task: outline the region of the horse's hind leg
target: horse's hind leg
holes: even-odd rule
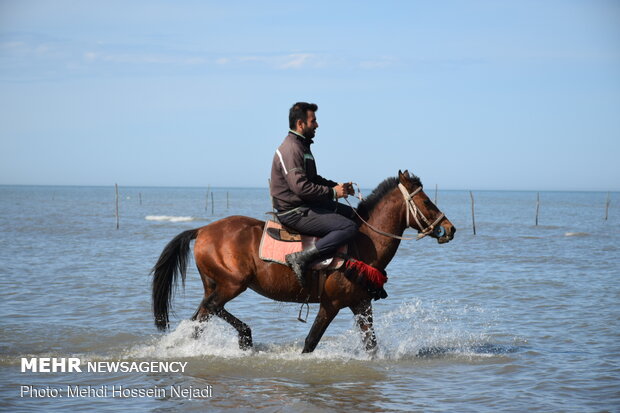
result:
[[[350,308],[354,315],[357,323],[362,335],[362,339],[365,346],[366,351],[372,354],[376,353],[377,343],[376,336],[374,331],[373,322],[372,306],[370,300],[363,300]]]
[[[195,327],[193,338],[197,339],[202,332],[204,328],[202,325],[205,322],[209,321],[213,314],[209,308],[208,303],[213,299],[213,295],[216,285],[215,281],[203,273],[198,269],[202,279],[205,292],[202,300],[197,309],[191,318],[192,322],[198,320],[199,325]]]
[[[203,285],[205,291],[204,296],[200,304],[191,319],[193,321],[198,320],[199,322],[208,321],[212,314],[208,308],[208,304],[213,298],[212,296],[216,288],[216,284],[214,280],[200,271],[200,268],[198,268],[199,273],[200,273]]]
[[[201,325],[205,322],[209,321],[213,314],[210,311],[206,305],[208,301],[208,299],[211,294],[209,294],[204,297],[197,309],[191,318],[192,322],[198,320],[199,324],[194,329],[193,338],[197,339],[205,328]]]
[[[241,321],[224,309],[224,304],[239,295],[246,288],[231,288],[231,286],[225,289],[220,287],[221,284],[217,284],[214,291],[203,299],[193,316],[192,319],[200,322],[207,321],[214,315],[218,316],[231,325],[238,332],[239,338],[239,347],[244,350],[251,348],[253,344],[250,327]],[[197,337],[202,328],[196,326],[195,337]]]
[[[243,350],[250,349],[253,345],[252,339],[251,330],[249,326],[238,319],[223,308],[221,308],[217,314],[220,317],[234,327],[237,331],[239,335],[239,347]]]

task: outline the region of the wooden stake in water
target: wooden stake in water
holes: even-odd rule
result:
[[[208,185],[207,193],[206,194],[205,211],[209,210],[208,209],[209,196],[210,190],[210,185]]]
[[[438,186],[436,183],[435,192],[434,203],[437,207],[437,198]]]
[[[538,226],[538,222],[539,210],[540,202],[539,191],[537,194],[536,211],[535,221],[535,225]]]
[[[475,215],[474,206],[474,197],[472,192],[470,191],[471,202],[472,218],[473,230],[473,234],[476,235]]]
[[[142,205],[142,195],[140,191],[139,196],[139,205]]]
[[[214,195],[212,191],[211,193],[211,212],[213,216],[214,214]]]
[[[276,211],[276,210],[274,206],[273,197],[272,198],[270,191],[271,185],[271,181],[272,180],[268,179],[268,191],[272,208],[275,213]]]
[[[610,194],[608,191],[606,203],[605,216],[604,220],[607,221],[608,219],[608,211],[610,203]]]
[[[116,222],[116,228],[118,231],[119,227],[119,199],[118,184],[115,183],[115,202],[116,206],[115,210]]]

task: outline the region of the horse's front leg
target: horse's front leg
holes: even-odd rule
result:
[[[363,300],[356,304],[350,307],[351,310],[355,316],[355,318],[362,335],[362,339],[365,346],[366,351],[373,355],[376,353],[377,347],[377,342],[374,330],[373,323],[372,305],[370,299],[366,300]]]
[[[315,349],[327,328],[337,314],[339,310],[331,305],[327,305],[322,303],[320,307],[316,318],[305,341],[305,345],[302,353],[310,353]]]

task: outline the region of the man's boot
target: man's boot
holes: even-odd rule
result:
[[[311,262],[319,258],[320,253],[315,245],[309,248],[309,249],[289,254],[285,258],[287,263],[293,270],[298,279],[299,282],[302,287],[306,287],[306,282],[305,273],[308,266]]]

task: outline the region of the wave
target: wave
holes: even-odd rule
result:
[[[171,222],[175,223],[178,222],[188,222],[196,220],[196,218],[189,216],[177,216],[155,215],[149,215],[144,218],[148,221]]]
[[[587,236],[591,235],[589,233],[581,232],[566,232],[565,235],[567,237],[580,237]]]

